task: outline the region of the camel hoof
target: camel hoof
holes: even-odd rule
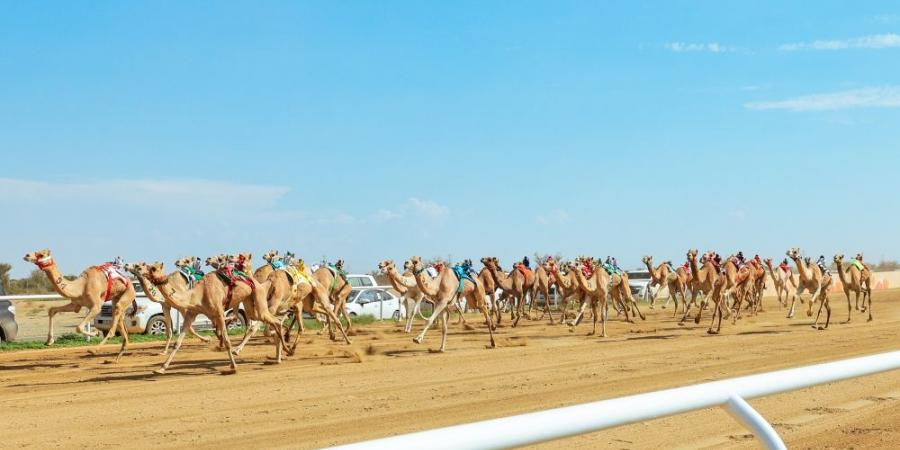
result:
[[[707,332],[708,334],[713,335],[718,334],[718,332],[711,329],[708,329]]]
[[[237,369],[235,368],[228,368],[230,369],[225,369],[220,372],[221,375],[233,375],[237,373]]]
[[[816,328],[821,331],[826,329],[826,327],[820,326],[816,327]]]
[[[47,341],[43,344],[46,346],[50,346],[54,344],[55,340],[51,340],[53,339]]]
[[[700,320],[699,315],[698,317],[694,319],[695,324],[699,324],[700,322]]]
[[[871,317],[870,316],[867,320],[867,322],[872,322],[874,319]]]
[[[812,316],[812,312],[811,311],[807,311],[807,316],[810,317]]]
[[[679,321],[677,324],[678,326],[682,326],[682,327],[684,326],[684,322],[683,321]]]
[[[413,342],[417,344],[421,344],[422,342],[422,338],[418,336],[414,338],[413,337]]]
[[[160,368],[161,369],[154,370],[153,373],[157,375],[163,375],[166,373],[166,369]]]

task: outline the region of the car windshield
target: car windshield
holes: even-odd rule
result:
[[[354,289],[355,290],[352,290],[347,299],[347,303],[353,303],[355,302],[357,297],[361,291],[359,290]]]
[[[629,279],[634,280],[650,279],[651,277],[649,273],[650,272],[630,272],[628,275]]]

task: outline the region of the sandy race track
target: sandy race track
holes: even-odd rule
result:
[[[472,332],[452,324],[447,354],[428,352],[439,345],[439,332],[432,331],[423,345],[417,345],[393,323],[361,326],[351,346],[328,342],[326,335],[305,335],[299,353],[278,366],[265,363],[273,348],[258,337],[239,358],[239,374],[223,376],[226,356],[189,337],[167,375],[157,377],[150,372],[162,362],[161,344],[141,344],[117,364],[109,363],[112,345],[95,357],[83,348],[1,353],[0,358],[0,397],[4,413],[0,426],[4,448],[93,447],[193,447],[200,448],[269,447],[312,448],[677,386],[697,382],[897,349],[900,339],[900,290],[875,294],[875,321],[867,324],[863,315],[855,312],[852,325],[840,323],[847,318],[843,295],[831,297],[835,312],[831,329],[823,332],[811,329],[803,308],[794,320],[787,320],[771,298],[766,300],[767,312],[724,327],[721,336],[706,336],[706,322],[681,328],[671,319],[671,309],[650,311],[647,321],[633,325],[613,320],[606,339],[585,336],[589,328],[582,324],[575,332],[541,321],[526,322],[515,330],[506,325],[497,332],[499,348],[490,350],[483,326],[474,314],[469,320],[479,328]],[[791,448],[900,448],[900,370],[751,401],[775,426]],[[753,440],[723,410],[711,409],[544,444],[541,448],[755,448]]]

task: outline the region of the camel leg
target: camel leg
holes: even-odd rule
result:
[[[826,303],[822,302],[819,307],[818,310],[815,320],[812,326],[812,328],[816,328],[823,329],[818,327],[818,323],[821,313],[822,310]],[[809,302],[812,304],[813,302],[814,301]]]
[[[351,343],[346,331],[343,326],[338,319],[333,307],[330,302],[327,298],[323,299],[319,299],[318,302],[322,308],[327,320],[330,332],[334,332],[331,330],[335,323],[339,330],[342,334],[346,343],[349,344]]]
[[[587,307],[587,300],[585,300],[581,302],[581,306],[579,311],[576,315],[576,316],[570,324],[570,326],[575,327],[579,324],[583,317],[585,310]]]
[[[847,322],[845,323],[850,323],[851,321],[851,315],[852,309],[849,294],[849,290],[845,289],[845,294],[847,298],[848,314]],[[859,301],[860,291],[855,291],[856,308],[858,312],[859,310]]]
[[[82,307],[73,303],[68,304],[49,308],[48,311],[49,326],[47,340],[45,341],[45,345],[50,346],[55,342],[54,333],[54,328],[53,324],[55,315],[60,312],[73,312],[77,313]],[[75,330],[82,334],[89,335],[82,329],[84,328],[80,326]]]
[[[496,346],[493,333],[493,326],[489,311],[486,305],[481,305],[480,309],[487,322],[488,329],[489,333],[490,343],[491,348],[495,348]]]
[[[223,373],[236,373],[237,369],[235,358],[233,351],[231,342],[228,336],[224,310],[219,309],[212,319],[215,327],[216,332],[225,345],[225,350],[229,358],[230,364],[230,370]]]
[[[93,337],[97,336],[100,332],[93,330],[89,333],[85,331],[85,327],[94,320],[95,317],[99,314],[100,310],[100,304],[96,304],[90,308],[87,314],[83,320],[79,324],[76,328],[77,332],[83,335]],[[74,312],[76,312],[80,309],[80,306],[76,306]]]
[[[683,315],[681,319],[678,323],[679,325],[683,325],[687,318],[689,314],[690,308],[696,303],[696,299],[697,293],[695,290],[692,294],[692,298],[690,302],[685,305],[684,311]],[[695,323],[699,323],[699,317],[704,309],[699,308],[698,314],[698,318],[695,318]]]
[[[253,335],[260,330],[262,323],[256,320],[251,320],[251,326],[246,329],[243,337],[240,343],[232,350],[236,356],[240,353]]]
[[[462,302],[459,295],[457,293],[455,302],[456,308],[459,315],[457,322],[457,325],[462,324],[464,327],[466,324],[466,320],[464,316],[464,309],[462,306]],[[466,310],[468,306],[468,302],[466,308]]]
[[[412,340],[416,343],[421,344],[426,334],[429,329],[433,324],[434,320],[442,314],[446,308],[451,299],[444,298],[439,301],[435,306],[432,314],[426,322],[425,326],[421,332]],[[449,320],[449,314],[448,317]]]
[[[164,374],[174,358],[177,352],[181,347],[187,331],[191,327],[196,315],[188,313],[184,316],[185,321],[182,325],[182,329],[178,336],[174,349],[168,356],[166,360],[161,367],[153,372],[160,375]]]
[[[592,320],[593,325],[592,329],[588,334],[588,336],[592,336],[596,334],[597,330],[597,324],[599,319],[598,314],[598,302],[596,299],[592,299],[590,307],[593,315]]]
[[[164,323],[166,327],[166,342],[163,350],[159,355],[164,355],[168,354],[174,335],[173,325],[171,319],[171,306],[165,303],[161,305]]]
[[[797,298],[800,298],[802,304],[802,287],[798,287],[791,296],[791,302],[788,314],[786,318],[790,319],[794,317],[795,311],[795,306]]]
[[[441,322],[442,334],[441,343],[439,351],[442,353],[445,352],[448,333],[449,326],[450,314],[449,310],[445,309],[442,313],[442,318]]]

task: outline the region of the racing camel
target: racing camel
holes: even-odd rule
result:
[[[112,325],[106,335],[97,346],[102,346],[118,329],[122,336],[122,344],[114,361],[119,360],[127,348],[128,342],[128,333],[123,321],[126,305],[132,304],[132,315],[137,313],[136,293],[130,281],[119,274],[110,263],[85,269],[76,280],[67,280],[61,274],[49,249],[45,249],[26,254],[24,260],[35,264],[47,276],[56,292],[70,302],[65,305],[48,308],[49,326],[48,334],[45,345],[50,346],[55,342],[53,324],[55,315],[60,312],[79,312],[83,307],[89,310],[84,319],[77,325],[76,330],[80,334],[91,337],[96,337],[100,334],[96,330],[88,332],[84,328],[99,314],[103,301],[111,301],[113,306],[112,317]]]

